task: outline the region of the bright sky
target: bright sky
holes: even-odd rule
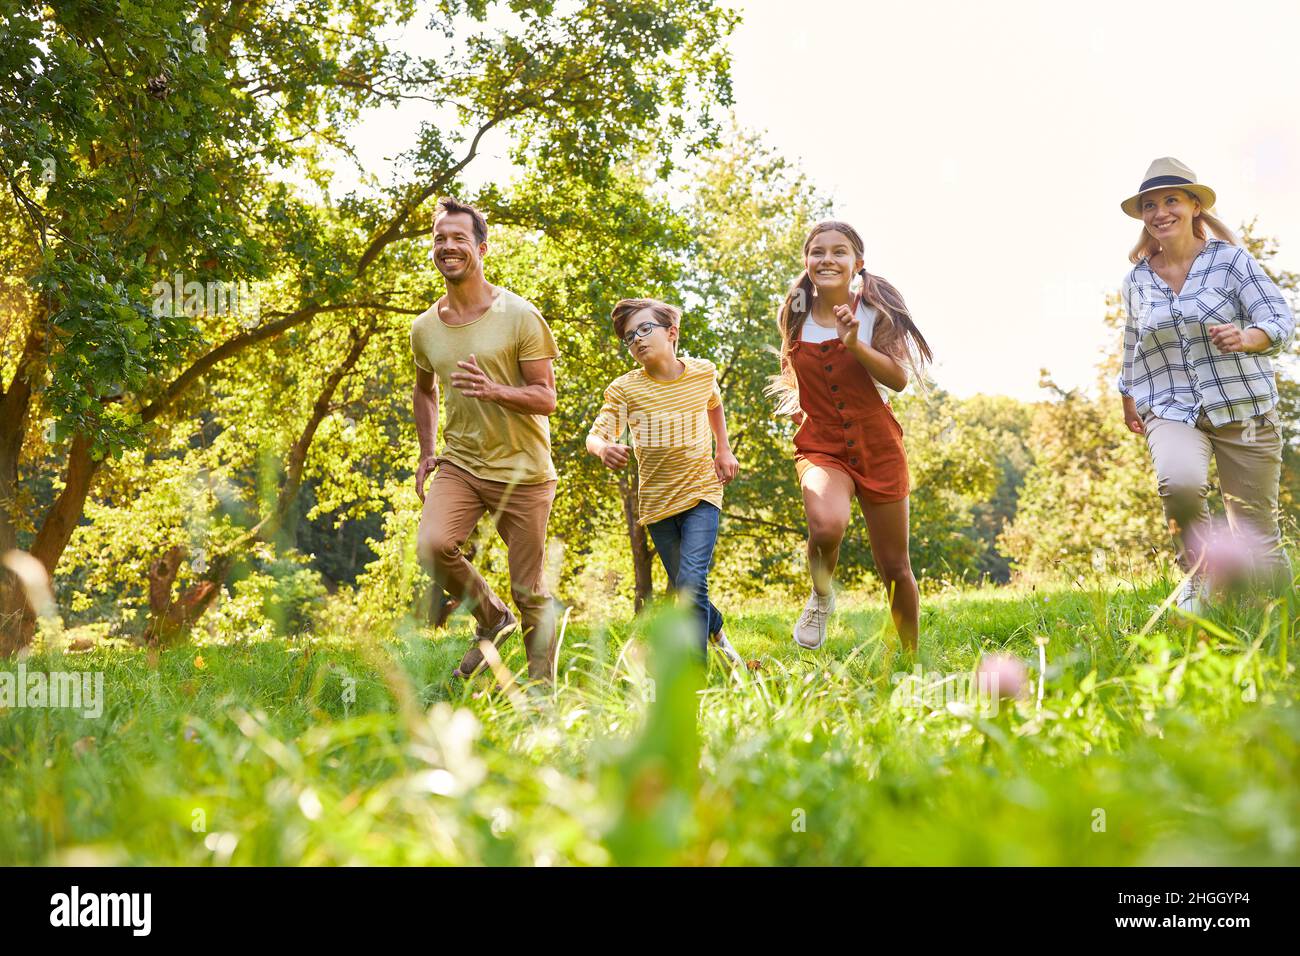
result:
[[[835,197],[835,215],[852,223],[865,238],[868,268],[899,286],[936,353],[938,382],[960,396],[981,392],[1040,399],[1039,368],[1047,367],[1061,386],[1091,385],[1103,338],[1104,295],[1119,288],[1140,224],[1121,213],[1119,203],[1136,189],[1151,159],[1171,154],[1190,166],[1218,194],[1218,214],[1233,226],[1258,215],[1258,230],[1281,241],[1280,266],[1300,270],[1300,122],[1300,5],[1292,0],[1183,1],[1160,8],[1106,0],[1080,5],[1022,0],[885,3],[736,0],[745,20],[731,40],[737,118],[743,126],[767,131],[767,142],[802,165],[818,188]],[[357,140],[376,162],[410,142],[409,134],[393,139],[402,123],[390,115],[370,122]]]

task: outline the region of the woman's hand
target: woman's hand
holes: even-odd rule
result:
[[[1124,396],[1123,401],[1123,411],[1125,423],[1129,430],[1135,434],[1141,435],[1145,435],[1145,428],[1142,417],[1138,412],[1133,398],[1129,396]]]
[[[1271,342],[1266,333],[1256,328],[1243,330],[1231,322],[1218,324],[1207,325],[1206,330],[1215,347],[1222,353],[1245,352],[1249,353],[1267,350]]]

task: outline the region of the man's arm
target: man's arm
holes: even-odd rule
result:
[[[436,450],[436,441],[439,413],[439,394],[436,374],[416,365],[416,385],[413,390],[413,413],[420,449],[420,459],[416,473],[416,490],[421,502],[425,497],[425,483],[428,473],[437,465]]]
[[[468,361],[458,362],[459,371],[452,373],[450,383],[468,397],[493,402],[509,410],[522,413],[549,415],[556,410],[556,392],[552,357],[520,362],[520,369],[525,382],[524,386],[513,386],[496,383],[487,376],[478,365],[475,356],[471,354]]]

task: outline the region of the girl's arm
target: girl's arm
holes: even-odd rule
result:
[[[871,375],[877,381],[896,392],[901,392],[908,384],[908,374],[904,366],[891,356],[856,339],[850,350],[857,360]]]
[[[908,374],[903,365],[891,356],[860,340],[859,335],[861,321],[848,305],[839,305],[834,309],[838,330],[842,343],[875,380],[896,392],[901,392],[908,384]]]

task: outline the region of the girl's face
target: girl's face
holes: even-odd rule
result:
[[[652,308],[645,308],[631,316],[624,326],[624,337],[630,351],[635,360],[642,365],[663,363],[673,357],[678,336],[678,328],[673,326],[664,326]],[[645,335],[636,335],[637,331],[645,331]]]
[[[805,269],[818,292],[847,288],[853,277],[862,269],[864,262],[857,255],[848,237],[839,231],[827,230],[814,236],[805,253]]]
[[[1163,245],[1182,237],[1190,238],[1193,234],[1192,220],[1200,213],[1200,204],[1181,189],[1172,188],[1148,191],[1140,197],[1139,207],[1147,232]]]

